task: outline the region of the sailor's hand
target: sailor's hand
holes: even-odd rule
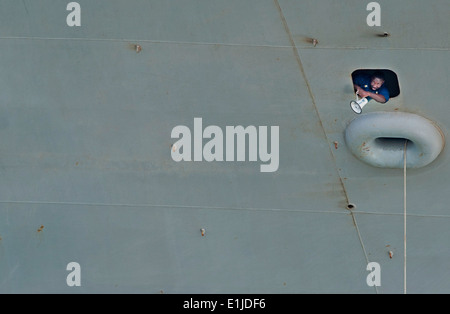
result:
[[[370,93],[366,91],[359,87],[358,86],[356,93],[361,97],[367,97],[369,94]]]

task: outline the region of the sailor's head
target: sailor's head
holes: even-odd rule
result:
[[[371,89],[375,91],[379,89],[384,84],[385,80],[384,74],[381,72],[375,72],[372,76],[370,86],[371,84]]]

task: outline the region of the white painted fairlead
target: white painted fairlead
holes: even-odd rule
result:
[[[351,121],[345,132],[345,137],[346,143],[351,152],[359,159],[375,167],[392,168],[403,168],[405,142],[407,142],[406,157],[406,164],[408,168],[417,168],[425,166],[434,161],[444,148],[445,142],[444,135],[437,125],[430,120],[416,114],[401,112],[374,112],[361,115]]]

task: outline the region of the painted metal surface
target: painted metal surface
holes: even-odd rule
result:
[[[366,4],[358,0],[337,1],[253,0],[199,0],[177,1],[155,0],[116,0],[78,1],[82,9],[82,27],[75,28],[66,26],[66,2],[53,0],[1,0],[0,5],[0,178],[0,292],[108,293],[113,292],[180,293],[403,293],[402,246],[402,171],[394,169],[376,169],[356,159],[345,146],[344,130],[354,116],[347,103],[354,98],[350,73],[361,68],[390,69],[398,74],[401,94],[384,106],[366,107],[367,111],[402,111],[420,114],[436,122],[447,138],[450,119],[446,97],[449,79],[449,7],[446,0],[422,1],[382,1],[382,27],[366,26]],[[408,172],[408,292],[450,292],[448,239],[450,235],[448,199],[449,157],[445,149],[430,166]],[[280,167],[275,173],[260,173],[258,162],[174,162],[170,157],[172,129],[179,124],[191,127],[196,116],[209,125],[280,126]],[[376,261],[382,266],[382,287],[367,287],[367,262]],[[81,287],[68,287],[66,264],[77,261],[81,266]],[[351,212],[347,209],[348,202],[356,206]],[[377,36],[386,31],[390,37]]]
[[[438,157],[445,145],[445,139],[440,129],[431,121],[416,114],[400,112],[372,112],[374,113],[365,114],[354,119],[347,127],[345,131],[345,138],[347,146],[354,156],[372,166],[384,168],[396,168],[403,169],[405,161],[405,149],[406,151],[406,168],[418,168],[426,166],[431,163]]]

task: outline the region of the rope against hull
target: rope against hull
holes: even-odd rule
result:
[[[404,183],[404,222],[404,294],[406,294],[406,157],[407,141],[405,141],[404,152],[404,177],[403,175]]]

